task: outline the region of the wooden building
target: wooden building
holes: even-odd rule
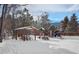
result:
[[[18,37],[24,35],[34,35],[34,34],[38,35],[39,34],[39,30],[35,27],[31,26],[26,26],[28,27],[23,27],[17,28],[16,27],[15,32]]]

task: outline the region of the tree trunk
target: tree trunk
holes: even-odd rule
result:
[[[4,4],[2,10],[1,20],[0,21],[1,21],[0,28],[0,42],[2,42],[2,32],[3,20],[5,16],[7,8],[7,4]]]

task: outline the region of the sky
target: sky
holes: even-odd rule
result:
[[[69,20],[71,15],[72,16],[73,13],[75,13],[77,17],[78,18],[79,18],[79,4],[30,4],[26,6],[29,11],[33,16],[35,20],[39,19],[36,17],[39,16],[44,12],[47,12],[48,13],[48,17],[51,21],[52,22],[59,22],[64,19],[65,16],[68,16]],[[78,19],[78,20],[79,20],[79,19]]]
[[[73,13],[75,13],[78,19],[79,22],[79,4],[29,4],[25,6],[22,6],[22,8],[27,8],[28,9],[30,14],[33,16],[34,20],[37,20],[39,15],[40,16],[41,16],[43,12],[47,12],[48,14],[48,20],[49,18],[52,23],[57,22],[59,22],[63,20],[65,16],[68,16],[69,20],[70,18],[71,17]],[[2,10],[0,8],[0,14]]]

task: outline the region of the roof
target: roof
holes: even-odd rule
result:
[[[26,30],[30,30],[34,29],[38,30],[36,27],[32,26],[26,26],[28,27],[23,27],[17,28],[14,30],[26,29]]]

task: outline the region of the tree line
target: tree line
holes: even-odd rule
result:
[[[78,19],[75,13],[70,17],[70,18],[69,20],[68,16],[65,16],[63,21],[61,21],[61,25],[60,25],[62,29],[63,32],[77,32],[78,24],[77,18]]]

